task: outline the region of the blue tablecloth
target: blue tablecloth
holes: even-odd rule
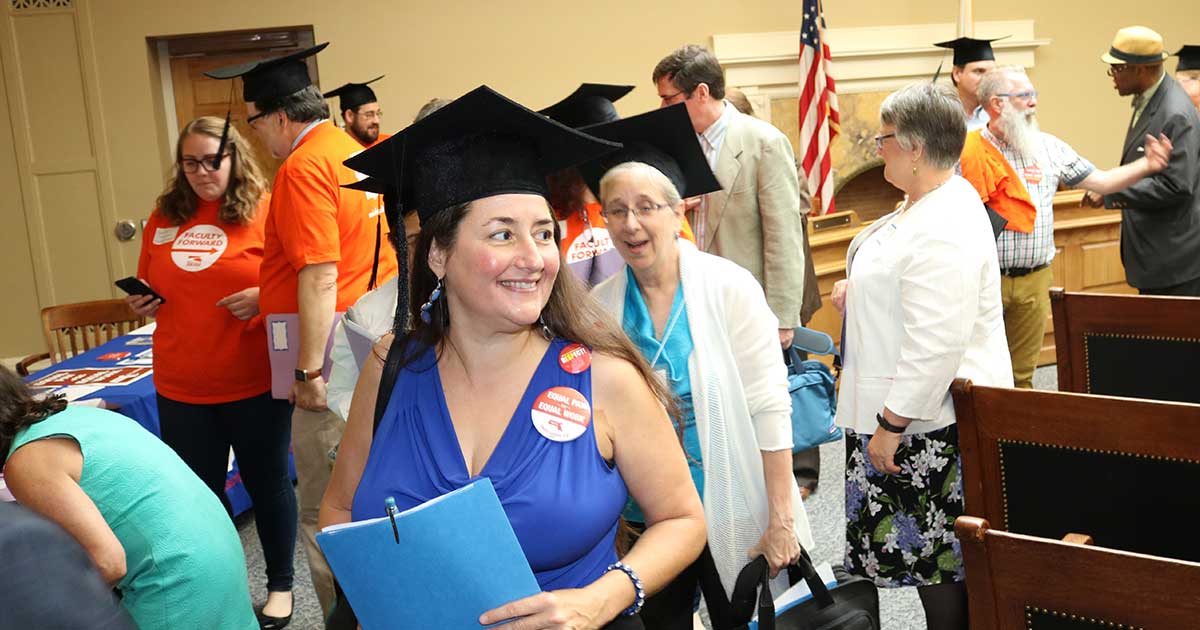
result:
[[[132,419],[157,436],[161,436],[153,376],[149,375],[128,385],[116,386],[107,386],[96,392],[83,396],[78,400],[102,399],[108,407]],[[28,377],[26,381],[34,381],[58,371],[67,369],[120,367],[115,360],[99,360],[101,356],[111,353],[128,352],[130,358],[152,347],[144,342],[150,335],[124,335],[102,345],[53,365]],[[226,480],[226,492],[235,515],[240,514],[251,507],[251,502],[241,480],[235,460]],[[289,453],[290,476],[294,481],[296,477],[293,458]]]

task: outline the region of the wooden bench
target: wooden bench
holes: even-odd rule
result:
[[[1098,546],[1200,562],[1200,539],[1179,529],[1200,521],[1200,405],[1067,393],[984,387],[959,379],[952,385],[963,463],[963,490],[966,514],[988,519],[997,529],[1058,540],[1070,533],[1091,535]]]
[[[1200,564],[1016,534],[991,529],[986,519],[964,516],[955,522],[955,534],[961,543],[966,573],[971,630],[1114,630],[1118,629],[1179,630],[1200,627],[1200,596],[1196,593],[1200,579]],[[1163,522],[1163,534],[1188,535],[1184,528]]]
[[[1050,294],[1054,325],[1059,390],[1064,391],[1200,403],[1200,298],[1072,293],[1053,287]]]

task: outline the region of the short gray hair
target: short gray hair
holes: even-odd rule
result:
[[[986,107],[991,98],[1006,92],[1009,88],[1009,78],[1014,75],[1025,75],[1026,71],[1024,67],[1016,65],[1010,65],[995,68],[984,74],[977,89],[977,97],[980,104]]]
[[[966,134],[965,115],[956,91],[948,86],[922,82],[904,87],[889,95],[882,103],[880,115],[882,123],[895,126],[896,139],[902,148],[910,150],[919,145],[924,147],[925,159],[932,166],[943,169],[953,167],[959,160]]]
[[[605,196],[605,191],[613,179],[624,174],[637,172],[644,173],[652,182],[658,186],[667,204],[675,208],[682,202],[682,198],[676,187],[666,175],[656,168],[643,162],[630,161],[618,164],[607,171],[600,181],[599,186],[600,197],[602,202]]]
[[[306,123],[330,117],[328,104],[321,92],[316,86],[310,85],[304,88],[284,97],[266,99],[259,101],[255,101],[255,107],[261,113],[269,113],[279,111],[284,112],[287,118],[293,122]]]

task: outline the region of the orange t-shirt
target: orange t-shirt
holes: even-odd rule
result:
[[[982,202],[1008,221],[1004,229],[1025,233],[1032,233],[1037,210],[1027,189],[1011,165],[998,148],[982,137],[980,129],[967,133],[960,159],[961,176],[973,185],[979,194]]]
[[[220,201],[200,202],[193,217],[180,226],[170,223],[156,209],[145,226],[137,274],[165,299],[156,315],[157,324],[153,338],[153,377],[157,391],[166,398],[192,404],[213,404],[240,400],[265,393],[271,386],[265,329],[258,316],[245,321],[235,318],[226,307],[215,305],[221,298],[258,284],[270,195],[265,192],[249,225],[231,224],[217,220]]]
[[[263,314],[298,313],[298,272],[307,265],[334,262],[338,270],[336,311],[344,311],[366,292],[373,265],[377,219],[381,206],[376,194],[343,188],[342,184],[355,182],[358,177],[341,163],[364,148],[332,123],[325,121],[312,128],[301,140],[278,170],[266,224],[263,258],[260,274],[260,309]],[[395,258],[387,248],[382,248],[377,283],[381,284],[395,275],[397,270]]]

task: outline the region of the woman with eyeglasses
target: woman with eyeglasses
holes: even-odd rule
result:
[[[999,268],[993,231],[975,188],[954,172],[967,135],[964,113],[956,94],[947,87],[924,83],[902,88],[882,101],[877,149],[884,162],[884,178],[906,194],[902,207],[867,226],[848,246],[847,279],[834,285],[831,301],[844,313],[843,363],[836,422],[846,429],[846,569],[883,587],[917,586],[930,630],[964,630],[968,627],[963,565],[953,521],[963,513],[963,484],[955,413],[949,389],[954,378],[967,378],[982,386],[1013,387],[1012,374],[1002,315]]]
[[[297,527],[297,504],[288,473],[291,407],[286,400],[272,399],[266,333],[258,312],[259,275],[269,197],[266,183],[249,144],[233,126],[222,148],[223,120],[204,116],[191,122],[180,131],[173,174],[145,226],[137,276],[163,297],[130,296],[125,299],[138,314],[157,318],[153,341],[153,363],[161,436],[231,512],[225,489],[230,448],[234,451],[243,483],[255,507],[255,521],[265,557],[268,598],[259,619],[264,628],[283,628],[290,620],[292,606],[293,558]]]
[[[593,290],[593,296],[616,318],[662,382],[671,388],[680,409],[675,423],[689,463],[692,480],[702,500],[707,524],[707,545],[701,557],[645,604],[642,614],[648,628],[690,630],[698,591],[704,592],[712,627],[721,630],[746,621],[734,619],[725,606],[740,570],[756,556],[764,555],[776,580],[771,586],[777,595],[787,588],[787,576],[779,571],[799,558],[802,546],[811,550],[813,541],[792,468],[791,400],[777,331],[778,323],[753,275],[730,261],[701,252],[681,235],[685,199],[719,189],[682,104],[627,119],[584,129],[592,135],[625,144],[623,149],[579,168],[601,199],[601,212],[615,246],[626,266]],[[623,516],[637,532],[648,522],[639,505],[630,501]]]

